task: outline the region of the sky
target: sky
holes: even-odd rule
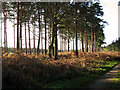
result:
[[[104,29],[105,37],[105,41],[107,44],[106,45],[110,44],[111,42],[112,44],[112,41],[117,39],[118,37],[118,1],[120,0],[100,0],[101,5],[103,6],[104,16],[102,18],[106,21],[107,21],[109,25],[106,25]]]
[[[110,44],[111,42],[112,44],[112,41],[117,39],[118,37],[118,1],[120,0],[100,0],[100,2],[103,7],[104,16],[102,18],[106,21],[107,21],[109,25],[106,25],[104,29],[105,37],[105,41],[107,44],[106,45]],[[8,21],[7,24],[7,29],[8,43],[8,47],[13,47],[14,45],[13,34],[13,30],[12,23]],[[60,47],[60,42],[58,42],[59,47],[58,48]],[[37,41],[36,44],[37,46]],[[24,35],[23,36],[24,38]],[[72,46],[72,43],[71,44]]]

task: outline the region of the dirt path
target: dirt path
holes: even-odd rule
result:
[[[104,89],[105,90],[109,88],[110,88],[110,87],[109,83],[113,80],[115,79],[113,78],[120,70],[120,64],[117,65],[110,71],[104,75],[102,76],[94,82],[89,85],[88,87],[92,89],[93,90],[99,89],[100,90],[100,89],[103,90]]]

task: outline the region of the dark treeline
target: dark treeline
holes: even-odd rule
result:
[[[120,36],[119,39],[115,41],[114,41],[109,45],[105,47],[105,50],[110,51],[120,51]]]
[[[35,53],[36,51],[38,55],[39,54],[41,49],[41,53],[49,54],[49,57],[55,56],[55,59],[57,59],[58,53],[58,40],[60,40],[60,51],[65,51],[65,50],[69,51],[71,50],[75,51],[77,58],[78,56],[78,49],[79,51],[78,45],[78,41],[80,41],[79,45],[82,45],[81,51],[85,52],[92,51],[90,52],[95,52],[100,50],[102,44],[104,44],[104,40],[105,36],[104,37],[103,29],[105,26],[106,23],[108,23],[99,17],[102,17],[104,13],[102,7],[99,2],[75,2],[71,3],[67,2],[20,2],[2,2],[2,13],[4,25],[4,49],[6,53],[7,51],[7,22],[6,24],[7,19],[8,19],[13,22],[14,30],[14,48],[16,48],[17,46],[17,51],[22,50],[23,46],[23,43],[24,43],[25,48],[25,53],[28,54]],[[17,41],[16,43],[15,40],[15,31],[17,31]],[[33,47],[32,46],[31,48],[32,41],[31,43],[31,38],[33,39]],[[71,41],[73,44],[71,48],[70,46]],[[17,26],[17,30],[15,30],[15,26]],[[35,43],[36,41],[37,43],[37,47],[36,47]],[[15,23],[15,20],[17,20],[17,23]],[[15,43],[18,45],[15,47]],[[33,48],[33,52],[30,50]],[[31,31],[33,35],[31,36]],[[23,42],[23,37],[25,41]],[[43,50],[43,46],[44,48],[46,50]],[[38,30],[37,32],[36,34],[36,30]],[[24,32],[24,38],[23,34]],[[36,39],[37,36],[37,41]],[[48,48],[47,46],[48,43]]]

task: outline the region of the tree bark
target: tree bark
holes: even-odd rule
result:
[[[21,50],[22,52],[22,19],[23,11],[21,10],[20,18],[20,40]],[[21,4],[21,8],[22,9],[22,5]]]
[[[81,36],[80,34],[82,46],[82,52],[84,52],[84,48],[83,37],[83,30],[81,28],[80,32]]]
[[[20,40],[21,44],[20,42],[21,48],[21,52],[22,50],[22,22],[20,22]]]
[[[74,50],[74,32],[73,34],[73,52]]]
[[[77,20],[75,24],[76,24],[76,29],[75,27],[76,31],[76,55],[78,58],[78,42],[77,31]]]
[[[91,30],[91,52],[93,52],[93,30]]]
[[[19,39],[19,2],[17,2],[17,52],[20,48]]]
[[[69,37],[68,40],[68,53],[69,51],[69,45],[70,41],[69,43]]]
[[[13,29],[14,32],[14,53],[15,51],[15,25],[13,26],[14,30]],[[15,18],[14,20],[14,25],[15,23]]]
[[[53,28],[52,37],[52,41],[49,47],[49,56],[51,59],[52,55],[51,57],[51,52],[53,48],[54,39],[55,33],[55,29],[54,28],[56,27],[52,26],[52,28]],[[55,23],[51,24],[53,25]],[[53,51],[54,51],[54,50],[53,49]]]
[[[84,40],[85,44],[85,51],[88,52],[88,40],[87,35],[87,31],[85,28],[84,35],[85,42]]]
[[[3,15],[4,13],[4,51],[6,54],[7,50],[7,15],[4,11]]]
[[[2,12],[1,14],[1,49],[2,47]]]
[[[96,52],[96,34],[94,29],[94,52]]]
[[[27,55],[27,40],[26,29],[26,19],[25,22],[25,51]]]
[[[66,36],[64,39],[64,51],[66,51]]]
[[[36,35],[35,30],[35,26],[33,24],[33,43],[34,51],[33,51],[35,55],[36,53],[35,42],[35,33]]]
[[[25,52],[27,55],[27,40],[26,27],[26,14],[24,14],[25,16],[25,20],[24,24],[25,28]],[[26,7],[24,5],[24,12],[27,12],[25,11]]]
[[[60,37],[60,50],[62,53],[62,37]]]
[[[30,31],[29,20],[28,21],[28,31],[29,43],[29,53],[31,56],[31,44],[30,35]]]
[[[63,29],[62,32],[62,53],[63,51],[63,45],[64,47],[63,43],[64,45],[63,40]]]
[[[39,51],[40,47],[39,49],[40,45],[40,33],[41,29],[40,20],[40,12],[38,11],[39,16],[38,20],[39,26],[39,36],[38,41],[37,52],[37,56],[40,52]]]
[[[41,51],[43,55],[43,35],[41,30]]]
[[[45,24],[45,54],[47,54],[47,51],[46,46],[47,44],[46,39],[47,41],[46,32],[46,17],[44,18]]]
[[[57,24],[55,24],[55,59],[56,61],[58,57],[58,53],[57,42]]]

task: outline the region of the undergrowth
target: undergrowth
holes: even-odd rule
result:
[[[54,60],[54,58],[49,58],[48,55],[37,55],[39,56],[32,54],[33,55],[28,55],[21,53],[18,52],[14,54],[4,54],[3,57],[2,65],[3,81],[2,86],[3,84],[3,88],[37,88],[64,88],[68,87],[73,88],[81,86],[83,86],[90,81],[94,80],[97,77],[105,72],[109,70],[115,65],[119,62],[114,60],[116,60],[116,58],[119,58],[119,54],[118,56],[112,55],[105,53],[87,53],[79,52],[79,58],[76,58],[74,53],[72,52],[67,52],[59,53],[58,60]],[[74,83],[74,84],[71,83],[75,82]]]

